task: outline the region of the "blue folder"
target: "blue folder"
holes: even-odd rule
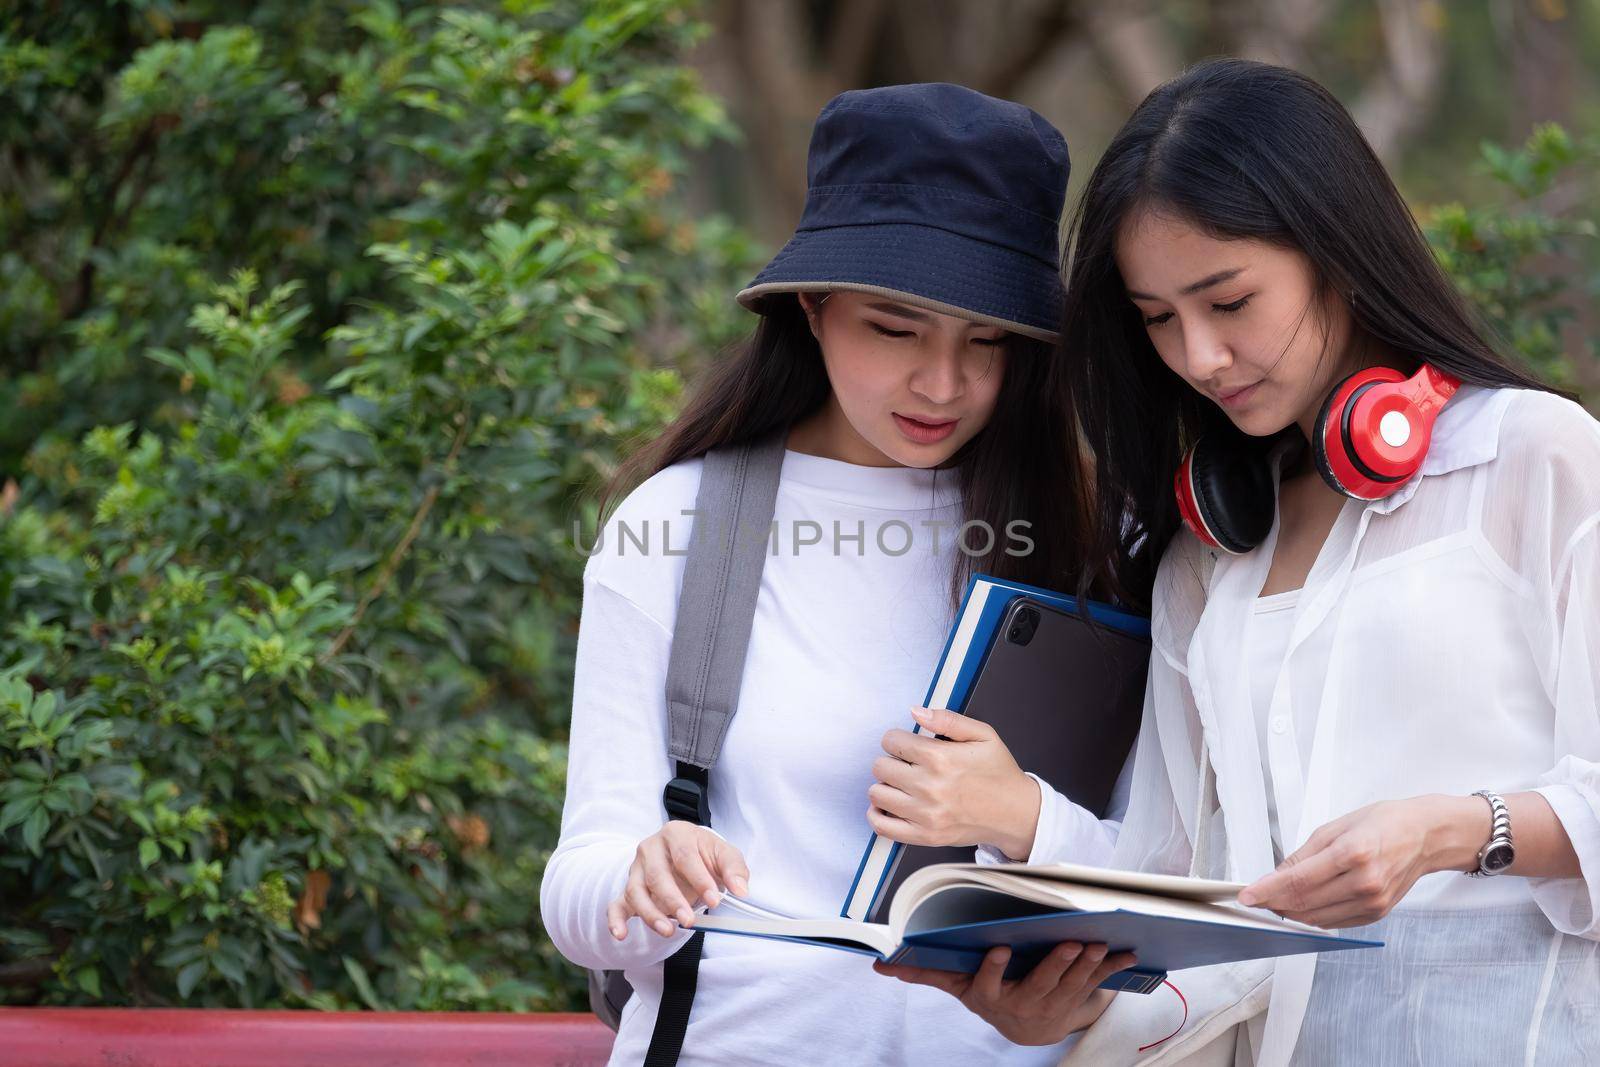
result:
[[[961,711],[981,670],[994,636],[1003,621],[1008,606],[1019,597],[1028,596],[1068,612],[1078,613],[1079,601],[1075,597],[1044,588],[980,574],[970,580],[924,698],[923,706],[932,706],[939,680],[954,656],[960,665],[952,687],[942,706]],[[840,916],[863,919],[873,913],[901,848],[901,843],[881,841],[875,833],[870,833],[858,867],[841,907]],[[1090,618],[1106,627],[1135,636],[1149,638],[1149,620],[1091,600],[1084,605]],[[971,612],[977,612],[975,626],[957,643]],[[920,726],[913,724],[913,732],[920,732]]]

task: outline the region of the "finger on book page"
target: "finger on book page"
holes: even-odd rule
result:
[[[991,725],[950,710],[919,707],[912,710],[913,717],[925,733],[932,733],[936,739],[955,742],[995,740],[997,734]]]
[[[1374,922],[1386,912],[1381,891],[1374,895],[1371,877],[1366,871],[1347,871],[1320,885],[1311,885],[1299,891],[1299,896],[1292,904],[1282,899],[1262,905],[1291,920],[1323,927],[1333,926],[1334,922],[1318,920],[1337,920],[1361,917],[1361,924]]]
[[[718,886],[706,854],[712,850],[707,840],[709,835],[697,834],[687,839],[668,841],[666,848],[678,883],[688,900],[699,899],[709,907],[716,907],[719,897]]]
[[[1239,904],[1269,909],[1279,913],[1306,910],[1309,904],[1326,903],[1326,886],[1346,871],[1337,848],[1330,847],[1293,861],[1285,860],[1277,869],[1248,886],[1239,895]]]
[[[721,884],[726,886],[730,892],[742,897],[748,895],[748,882],[750,873],[741,853],[736,847],[718,837],[711,846],[713,864]]]

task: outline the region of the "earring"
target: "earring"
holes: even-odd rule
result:
[[[820,308],[833,293],[830,291],[823,294],[822,298],[817,303],[807,310],[802,303],[813,336],[820,340],[818,336],[818,316],[820,312]]]

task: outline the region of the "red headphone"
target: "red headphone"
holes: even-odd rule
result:
[[[1325,482],[1335,490],[1354,499],[1377,500],[1392,493],[1417,473],[1427,453],[1436,416],[1461,385],[1459,380],[1426,364],[1412,377],[1381,366],[1357,372],[1338,383],[1320,409],[1312,441],[1314,465]],[[1257,446],[1249,449],[1203,437],[1188,451],[1175,474],[1175,489],[1183,523],[1205,544],[1237,555],[1249,551],[1265,540],[1274,516],[1273,482],[1266,452]]]

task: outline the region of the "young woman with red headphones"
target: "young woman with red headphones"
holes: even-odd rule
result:
[[[1499,356],[1436,263],[1406,206],[1345,109],[1319,85],[1286,69],[1228,59],[1200,65],[1151,93],[1112,142],[1089,181],[1076,222],[1062,334],[1084,439],[1094,452],[1097,517],[1083,538],[1096,578],[1152,610],[1155,650],[1118,864],[1246,882],[1239,903],[1385,942],[1382,949],[1202,969],[1173,977],[1189,1000],[1188,1024],[1152,1056],[1234,1064],[1591,1063],[1600,1052],[1600,424]],[[1120,996],[1079,1042],[1068,1063],[1131,1063],[1144,1041],[1177,1025],[1174,998]]]

